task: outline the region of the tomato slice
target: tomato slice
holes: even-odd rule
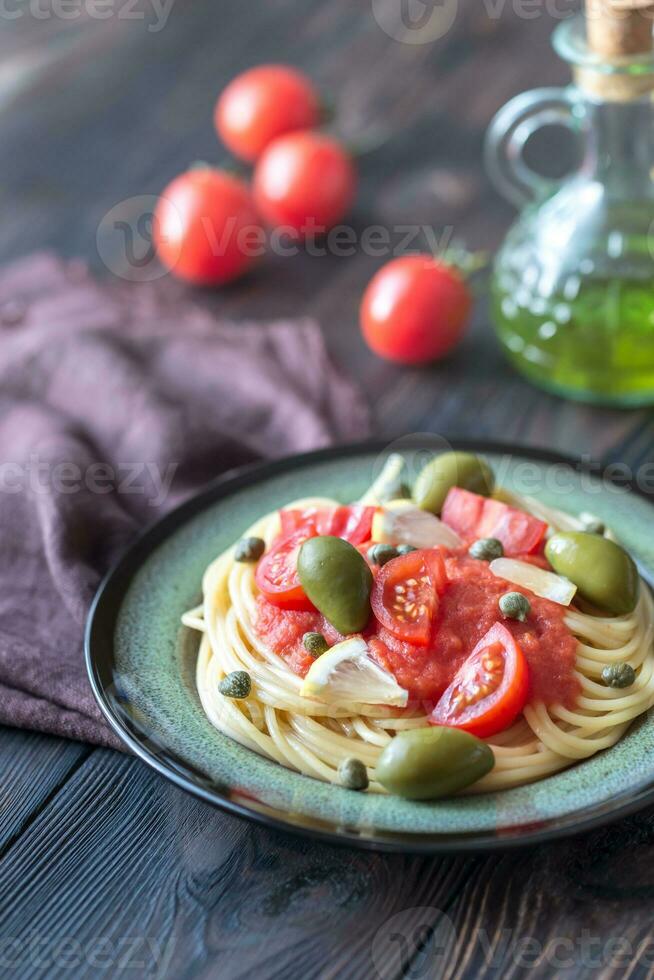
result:
[[[454,487],[449,491],[442,510],[442,520],[465,540],[492,537],[500,540],[507,555],[529,554],[538,551],[544,539],[547,529],[547,524],[529,514],[496,500],[478,495],[460,488]]]
[[[438,609],[438,595],[446,586],[447,576],[444,562],[440,549],[425,549],[415,551],[391,560],[378,572],[371,594],[372,610],[378,622],[394,636],[401,640],[424,646],[429,643],[432,623]]]
[[[283,509],[279,511],[281,526],[281,537],[287,537],[304,527],[315,530],[315,523],[317,512],[317,508],[308,508],[304,509]]]
[[[474,649],[460,669],[434,709],[429,719],[431,724],[460,728],[483,739],[509,728],[523,708],[527,700],[529,676],[527,663],[521,649],[505,626],[499,622],[494,624]]]
[[[342,506],[334,508],[331,514],[322,511],[318,516],[317,529],[319,535],[331,535],[343,538],[355,546],[362,543],[371,537],[372,523],[376,508],[362,505],[354,505],[350,506]]]
[[[323,508],[313,507],[302,509],[285,509],[280,511],[282,535],[286,536],[302,528],[309,528],[319,535],[328,535],[342,538],[357,546],[370,538],[375,508],[363,505],[343,506]]]
[[[315,536],[315,530],[306,527],[297,529],[293,534],[278,537],[259,562],[255,574],[256,585],[270,603],[282,608],[297,610],[313,610],[314,607],[305,594],[298,577],[297,568],[297,559],[301,545],[309,538]]]

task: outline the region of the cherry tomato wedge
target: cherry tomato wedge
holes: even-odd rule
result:
[[[280,535],[259,562],[255,574],[255,582],[260,591],[270,603],[282,608],[297,610],[311,610],[315,608],[305,594],[298,577],[297,568],[297,560],[300,547],[309,538],[315,536],[315,531],[310,528],[301,528],[289,535]]]
[[[491,537],[500,540],[507,555],[529,554],[538,551],[544,539],[547,529],[547,524],[531,515],[493,499],[484,497],[454,486],[449,492],[442,510],[441,519],[466,541]]]
[[[527,700],[529,679],[528,666],[521,649],[505,626],[498,622],[487,633],[476,646],[436,705],[429,719],[431,724],[461,728],[478,737],[486,738],[509,728],[523,708]]]
[[[281,527],[281,536],[287,536],[303,528],[309,528],[315,530],[315,525],[317,513],[317,508],[308,508],[304,509],[281,509],[279,512]]]
[[[394,636],[401,640],[424,646],[429,643],[432,623],[438,609],[438,593],[443,591],[448,580],[442,555],[438,549],[426,549],[416,551],[391,560],[378,573],[371,594],[372,610],[378,622]]]
[[[304,510],[289,509],[280,511],[282,534],[287,535],[301,528],[311,528],[316,534],[340,537],[356,546],[370,539],[372,522],[376,508],[362,505],[353,505],[325,508],[308,508]]]

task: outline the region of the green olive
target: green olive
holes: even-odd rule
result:
[[[448,796],[475,782],[492,769],[495,761],[493,753],[488,745],[474,736],[460,729],[444,727],[430,727],[404,731],[395,736],[380,754],[376,769],[376,778],[389,792],[410,799],[433,799]]]
[[[545,549],[546,557],[556,572],[568,578],[578,589],[580,596],[603,611],[616,615],[631,613],[637,604],[639,589],[639,576],[634,562],[622,547],[609,539],[591,533],[575,531],[557,533],[550,538]]]
[[[299,551],[297,567],[300,582],[308,598],[333,626],[343,635],[359,632],[365,627],[370,616],[370,595],[373,579],[371,571],[362,555],[348,542],[340,538],[331,536],[316,536],[305,541]]]
[[[417,477],[413,492],[413,498],[417,506],[438,515],[441,511],[448,493],[454,487],[459,487],[486,496],[490,495],[494,486],[494,477],[491,469],[484,460],[473,454],[462,452],[448,452],[439,456],[426,465]]]

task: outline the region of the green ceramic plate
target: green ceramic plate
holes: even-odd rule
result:
[[[504,847],[538,841],[584,830],[632,811],[654,799],[654,722],[649,715],[636,722],[617,746],[539,783],[495,794],[420,804],[388,796],[357,794],[291,772],[247,750],[216,731],[204,717],[193,681],[198,636],[180,625],[181,612],[199,602],[201,577],[205,566],[259,516],[304,495],[330,495],[344,502],[357,498],[370,483],[389,447],[368,444],[310,454],[252,468],[217,482],[147,531],[102,584],[89,617],[86,639],[87,668],[97,700],[111,725],[134,753],[178,785],[230,811],[278,827],[370,847],[427,852]],[[591,511],[608,523],[637,560],[645,577],[654,577],[654,507],[643,497],[581,471],[581,464],[550,454],[508,446],[456,443],[486,455],[504,486],[539,497],[546,503],[571,512]],[[405,440],[400,447],[413,467],[434,450],[431,441]]]

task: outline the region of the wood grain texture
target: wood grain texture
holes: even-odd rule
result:
[[[360,853],[311,843],[239,822],[184,795],[130,758],[35,736],[3,731],[0,744],[3,790],[0,817],[0,968],[12,977],[96,976],[322,978],[640,976],[651,970],[651,903],[654,892],[654,814],[650,811],[583,838],[505,856],[431,860]],[[379,28],[370,0],[176,0],[160,31],[152,2],[118,0],[109,19],[96,20],[80,2],[81,18],[0,18],[0,199],[2,210],[0,262],[44,246],[87,259],[98,272],[109,275],[95,248],[98,224],[114,205],[136,195],[154,195],[194,159],[224,160],[210,123],[215,95],[232,75],[255,62],[287,60],[307,69],[336,103],[338,129],[349,139],[384,134],[387,143],[360,161],[360,191],[352,225],[359,234],[372,223],[389,229],[393,248],[401,245],[400,225],[423,225],[465,240],[471,248],[495,248],[513,216],[489,186],[480,165],[484,130],[495,110],[523,88],[565,82],[567,69],[549,52],[550,16],[532,6],[460,0],[455,26],[435,44],[403,45]],[[504,363],[489,326],[486,302],[480,300],[469,337],[446,365],[404,371],[371,357],[358,334],[357,309],[363,287],[387,257],[358,252],[352,256],[269,257],[250,278],[219,294],[196,292],[195,299],[221,315],[259,318],[307,313],[320,319],[332,357],[363,386],[373,406],[378,433],[392,439],[411,431],[512,440],[638,465],[652,459],[653,413],[590,409],[561,401],[530,388]],[[390,10],[398,0],[374,0]]]
[[[146,976],[240,976],[257,971],[264,976],[312,976],[356,977],[369,956],[376,935],[390,917],[408,907],[449,903],[468,875],[472,861],[446,860],[437,863],[400,856],[384,859],[376,855],[311,844],[299,838],[269,832],[221,814],[172,787],[132,759],[98,749],[72,775],[48,806],[7,850],[3,860],[0,906],[0,939],[14,942],[7,955],[17,977],[58,977],[74,966],[77,976],[105,970],[111,977],[123,958],[123,969],[141,969]],[[28,736],[37,746],[43,739]]]
[[[6,731],[0,741],[0,767],[1,779],[0,802],[0,859],[18,837],[27,830],[30,823],[41,810],[45,809],[76,768],[94,751],[91,747],[54,738],[41,738],[32,734],[18,731]]]

